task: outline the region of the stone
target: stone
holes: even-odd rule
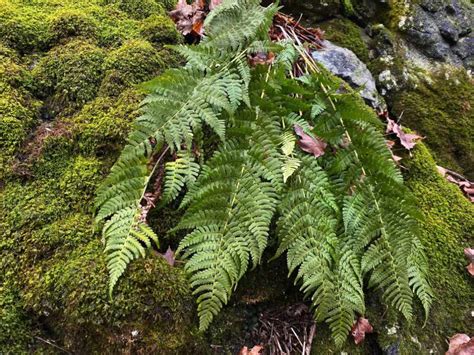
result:
[[[303,14],[312,22],[322,21],[337,16],[342,10],[342,6],[340,0],[313,0],[309,1],[288,1],[288,3],[285,3],[285,10],[291,13],[295,18],[299,18],[300,14]]]
[[[464,60],[470,56],[474,56],[474,35],[470,35],[472,36],[461,38],[459,41],[452,49],[455,54],[459,57]]]
[[[459,39],[460,33],[459,26],[454,19],[447,15],[443,12],[438,12],[433,17],[436,24],[438,28],[440,33],[445,40],[451,43],[456,43]]]
[[[408,41],[412,43],[420,49],[423,54],[431,58],[443,61],[448,61],[450,54],[450,48],[449,44],[445,42],[434,19],[419,6],[415,5],[413,8],[413,17],[407,25],[406,33]]]
[[[386,106],[384,101],[377,91],[375,81],[372,75],[365,64],[361,61],[358,58],[353,52],[348,49],[337,46],[326,40],[323,42],[324,48],[312,52],[312,57],[332,73],[346,81],[352,88],[361,89],[360,94],[371,106],[382,111]]]

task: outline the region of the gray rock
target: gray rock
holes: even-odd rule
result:
[[[458,43],[452,48],[453,52],[463,61],[464,66],[468,69],[474,70],[474,36],[472,33],[469,37],[465,37],[460,39]]]
[[[444,0],[421,0],[420,5],[421,7],[427,11],[434,13],[439,11],[443,9],[445,7],[446,3],[446,1]]]
[[[444,61],[448,60],[450,53],[450,47],[444,40],[434,19],[419,6],[415,5],[413,9],[413,17],[407,27],[406,32],[408,41],[415,45],[428,57]]]
[[[342,10],[342,6],[340,0],[313,0],[309,1],[289,1],[285,2],[285,10],[288,11],[297,18],[298,18],[300,14],[303,14],[314,22],[325,20],[333,17],[339,14]]]
[[[457,21],[450,16],[447,16],[444,12],[439,12],[434,15],[434,20],[438,28],[440,33],[444,39],[451,43],[455,43],[459,40],[460,32],[460,26],[455,22]]]
[[[474,56],[474,35],[470,35],[472,36],[461,38],[458,43],[452,48],[454,53],[462,59],[464,59],[470,56]]]
[[[380,110],[386,107],[383,99],[377,91],[375,81],[372,75],[365,65],[351,50],[337,46],[329,41],[325,40],[323,49],[312,52],[313,59],[320,63],[331,72],[345,81],[354,88],[359,89],[362,97],[373,107]]]

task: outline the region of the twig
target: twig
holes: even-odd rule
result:
[[[33,337],[43,342],[60,350],[68,354],[72,354],[72,353],[61,347],[57,345],[46,339],[44,339],[38,336],[35,336]]]
[[[313,323],[310,328],[309,336],[308,337],[308,341],[306,347],[306,355],[310,355],[311,351],[312,344],[315,334],[316,329],[316,325],[313,321]]]

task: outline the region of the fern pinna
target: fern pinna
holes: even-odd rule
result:
[[[275,257],[286,254],[289,272],[313,304],[315,319],[327,321],[338,346],[344,342],[356,317],[365,313],[364,287],[380,289],[384,301],[411,319],[413,294],[420,300],[427,314],[432,300],[432,292],[426,279],[427,265],[422,246],[416,235],[418,218],[414,204],[386,145],[379,120],[357,95],[315,64],[305,50],[288,41],[272,44],[266,36],[277,6],[262,7],[257,0],[224,0],[205,20],[206,37],[199,45],[174,47],[188,60],[183,68],[169,70],[146,85],[150,93],[143,103],[143,114],[137,121],[126,146],[97,194],[98,221],[103,221],[111,291],[132,260],[145,255],[147,249],[158,244],[158,237],[147,224],[147,213],[156,203],[157,208],[178,198],[184,216],[173,230],[185,230],[187,234],[180,243],[178,254],[187,261],[185,267],[197,299],[201,330],[205,330],[231,296],[232,291],[249,268],[259,264],[270,237],[274,236],[279,240]],[[313,155],[303,152],[294,128],[310,140],[324,142],[325,149]],[[253,54],[269,51],[278,54],[271,65],[250,65],[247,59]],[[219,143],[209,158],[197,153],[211,131]],[[306,74],[295,78],[290,70],[299,56],[305,62]],[[163,191],[159,195],[150,190],[162,178]],[[277,222],[275,233],[269,231],[272,220]]]

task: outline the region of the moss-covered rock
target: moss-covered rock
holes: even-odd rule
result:
[[[142,40],[132,40],[125,43],[120,47],[110,53],[107,57],[105,63],[105,70],[114,70],[114,75],[120,76],[122,81],[128,87],[134,84],[138,84],[155,76],[161,72],[165,66],[165,64],[160,57],[159,52],[154,48],[150,42]],[[107,94],[103,88],[100,92]],[[111,84],[107,81],[106,77],[106,83]]]
[[[182,37],[177,30],[175,25],[173,21],[168,16],[160,15],[152,15],[143,21],[140,27],[140,33],[142,37],[146,39],[150,42],[154,44],[173,43],[178,43],[182,41]]]
[[[106,151],[110,154],[117,151],[124,143],[132,123],[139,113],[139,104],[144,95],[136,90],[130,90],[124,92],[116,99],[100,97],[84,107],[79,113],[68,120],[73,125],[71,130],[80,151],[86,154],[96,154],[102,157]]]
[[[428,76],[419,82],[415,89],[399,91],[393,98],[393,111],[396,115],[401,117],[401,123],[415,130],[420,134],[426,137],[425,142],[434,153],[440,164],[464,174],[474,180],[474,86],[472,80],[463,69],[442,71],[434,74],[432,78]]]
[[[345,48],[347,48],[354,52],[361,61],[368,64],[369,58],[369,53],[367,45],[362,37],[362,29],[350,20],[342,18],[337,18],[320,24],[319,27],[325,31],[325,38]]]
[[[467,263],[462,250],[474,244],[474,205],[470,203],[455,185],[450,183],[437,172],[436,164],[428,150],[423,144],[418,144],[411,159],[407,158],[404,164],[407,169],[407,185],[413,192],[424,218],[421,227],[421,237],[430,265],[430,278],[435,294],[435,301],[425,327],[421,327],[421,319],[405,332],[406,339],[412,337],[421,343],[421,349],[432,349],[434,353],[443,353],[446,348],[446,339],[457,333],[467,333],[474,328],[474,320],[471,314],[472,298],[474,291],[474,282],[469,276],[465,268]]]
[[[91,100],[96,96],[98,90],[104,74],[103,63],[105,59],[106,55],[102,49],[87,41],[77,40],[54,48],[43,58],[34,69],[33,72],[37,87],[37,92],[40,97],[51,97],[49,104],[52,116],[66,108],[73,107],[79,107]]]
[[[24,92],[14,88],[7,84],[0,82],[0,174],[0,180],[2,180],[8,175],[8,171],[14,155],[17,151],[23,141],[28,135],[33,126],[36,124],[38,117],[38,107],[39,103]]]
[[[138,19],[143,19],[151,15],[156,14],[164,14],[164,7],[160,3],[155,0],[107,0],[106,2],[110,4],[118,4],[119,9],[125,12],[132,17]]]
[[[37,9],[29,6],[21,6],[17,3],[12,2],[8,0],[0,0],[0,38],[8,45],[22,52],[27,52],[35,50],[40,50],[45,48],[48,42],[48,26],[45,20],[45,14]]]
[[[169,353],[184,349],[188,351],[198,346],[199,338],[193,325],[194,318],[193,303],[183,272],[177,268],[172,268],[161,258],[152,258],[141,260],[132,266],[126,276],[116,289],[112,300],[108,297],[107,286],[108,280],[101,242],[93,241],[80,247],[71,254],[61,255],[37,265],[27,275],[28,285],[24,290],[25,306],[43,315],[43,323],[56,331],[55,335],[63,340],[63,346],[79,351],[92,352],[129,350],[138,349],[152,352]]]
[[[63,9],[55,13],[50,21],[49,30],[52,43],[58,43],[72,37],[82,37],[90,39],[95,39],[97,36],[98,26],[94,18],[92,18],[83,11],[75,9]]]

